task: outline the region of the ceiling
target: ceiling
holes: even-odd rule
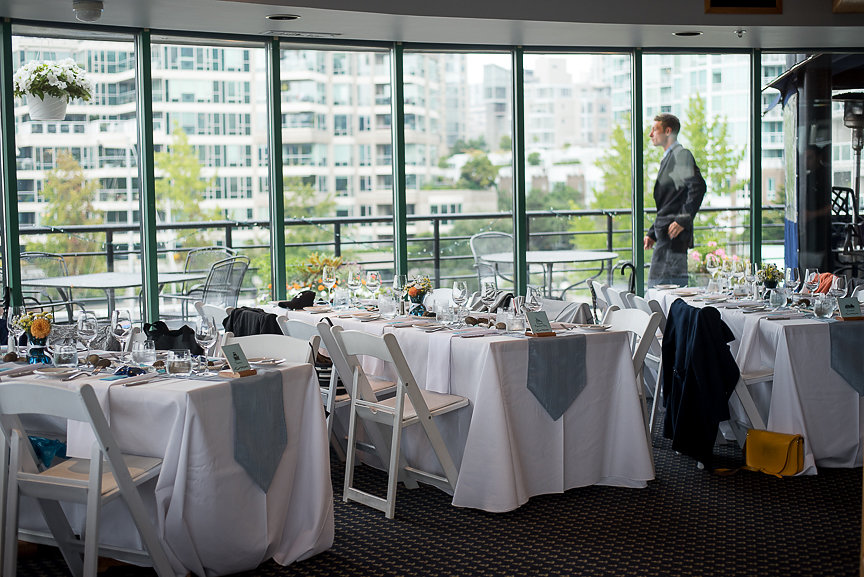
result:
[[[192,31],[267,36],[270,30],[291,33],[327,33],[344,40],[551,47],[562,46],[611,48],[642,47],[648,49],[665,48],[695,50],[713,48],[760,49],[805,52],[815,48],[861,49],[864,14],[832,14],[830,0],[784,0],[783,15],[751,15],[705,14],[702,0],[665,0],[661,3],[643,0],[607,0],[603,2],[548,0],[440,0],[433,2],[382,0],[238,0],[104,0],[104,16],[94,27],[116,26],[171,31]],[[0,16],[21,20],[75,23],[71,0],[0,0]],[[300,15],[301,19],[290,22],[271,22],[264,17],[277,12]],[[690,38],[675,37],[673,32],[698,30],[704,34]],[[746,30],[740,38],[735,31]]]

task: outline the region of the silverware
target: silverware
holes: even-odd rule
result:
[[[86,374],[86,372],[82,370],[77,370],[71,374],[66,377],[62,378],[61,381],[70,381],[78,377]]]

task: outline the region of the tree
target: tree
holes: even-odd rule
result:
[[[67,152],[62,152],[58,155],[55,168],[47,173],[41,195],[48,203],[41,215],[41,225],[59,227],[71,225],[98,225],[104,223],[104,214],[93,207],[93,202],[98,186],[96,182],[88,181],[82,168],[76,159]],[[42,243],[29,243],[28,249],[54,253],[74,253],[99,252],[103,250],[102,234],[76,233],[67,236],[52,234]],[[67,265],[70,274],[77,274],[103,271],[106,265],[104,259],[67,258]]]
[[[475,139],[471,139],[466,142],[460,139],[455,142],[451,150],[451,155],[460,153],[476,151],[488,152],[488,147],[485,140],[485,136],[481,136]]]
[[[539,152],[533,152],[528,155],[526,160],[529,166],[539,166],[541,163],[541,156]]]
[[[493,186],[498,174],[498,169],[491,162],[486,154],[478,151],[474,151],[470,154],[471,158],[463,166],[460,173],[460,178],[457,184],[457,188],[466,188],[474,190],[484,190]]]
[[[505,134],[501,136],[499,143],[499,150],[508,151],[512,149],[512,140],[510,136]]]
[[[219,209],[206,209],[202,207],[203,192],[216,184],[216,174],[209,178],[203,178],[201,174],[201,165],[197,154],[193,146],[189,144],[187,133],[176,123],[171,134],[174,140],[166,151],[159,152],[154,155],[154,162],[159,175],[155,184],[157,206],[169,222],[189,222],[219,219]]]

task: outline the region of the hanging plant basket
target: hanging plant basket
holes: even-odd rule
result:
[[[45,94],[44,99],[28,93],[27,99],[29,110],[31,120],[46,121],[64,120],[66,115],[67,103],[67,99]]]

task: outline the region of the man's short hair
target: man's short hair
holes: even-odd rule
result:
[[[662,113],[654,117],[655,122],[659,121],[664,129],[666,128],[670,128],[673,136],[674,134],[676,137],[680,130],[680,122],[678,118],[674,115],[667,113]]]

